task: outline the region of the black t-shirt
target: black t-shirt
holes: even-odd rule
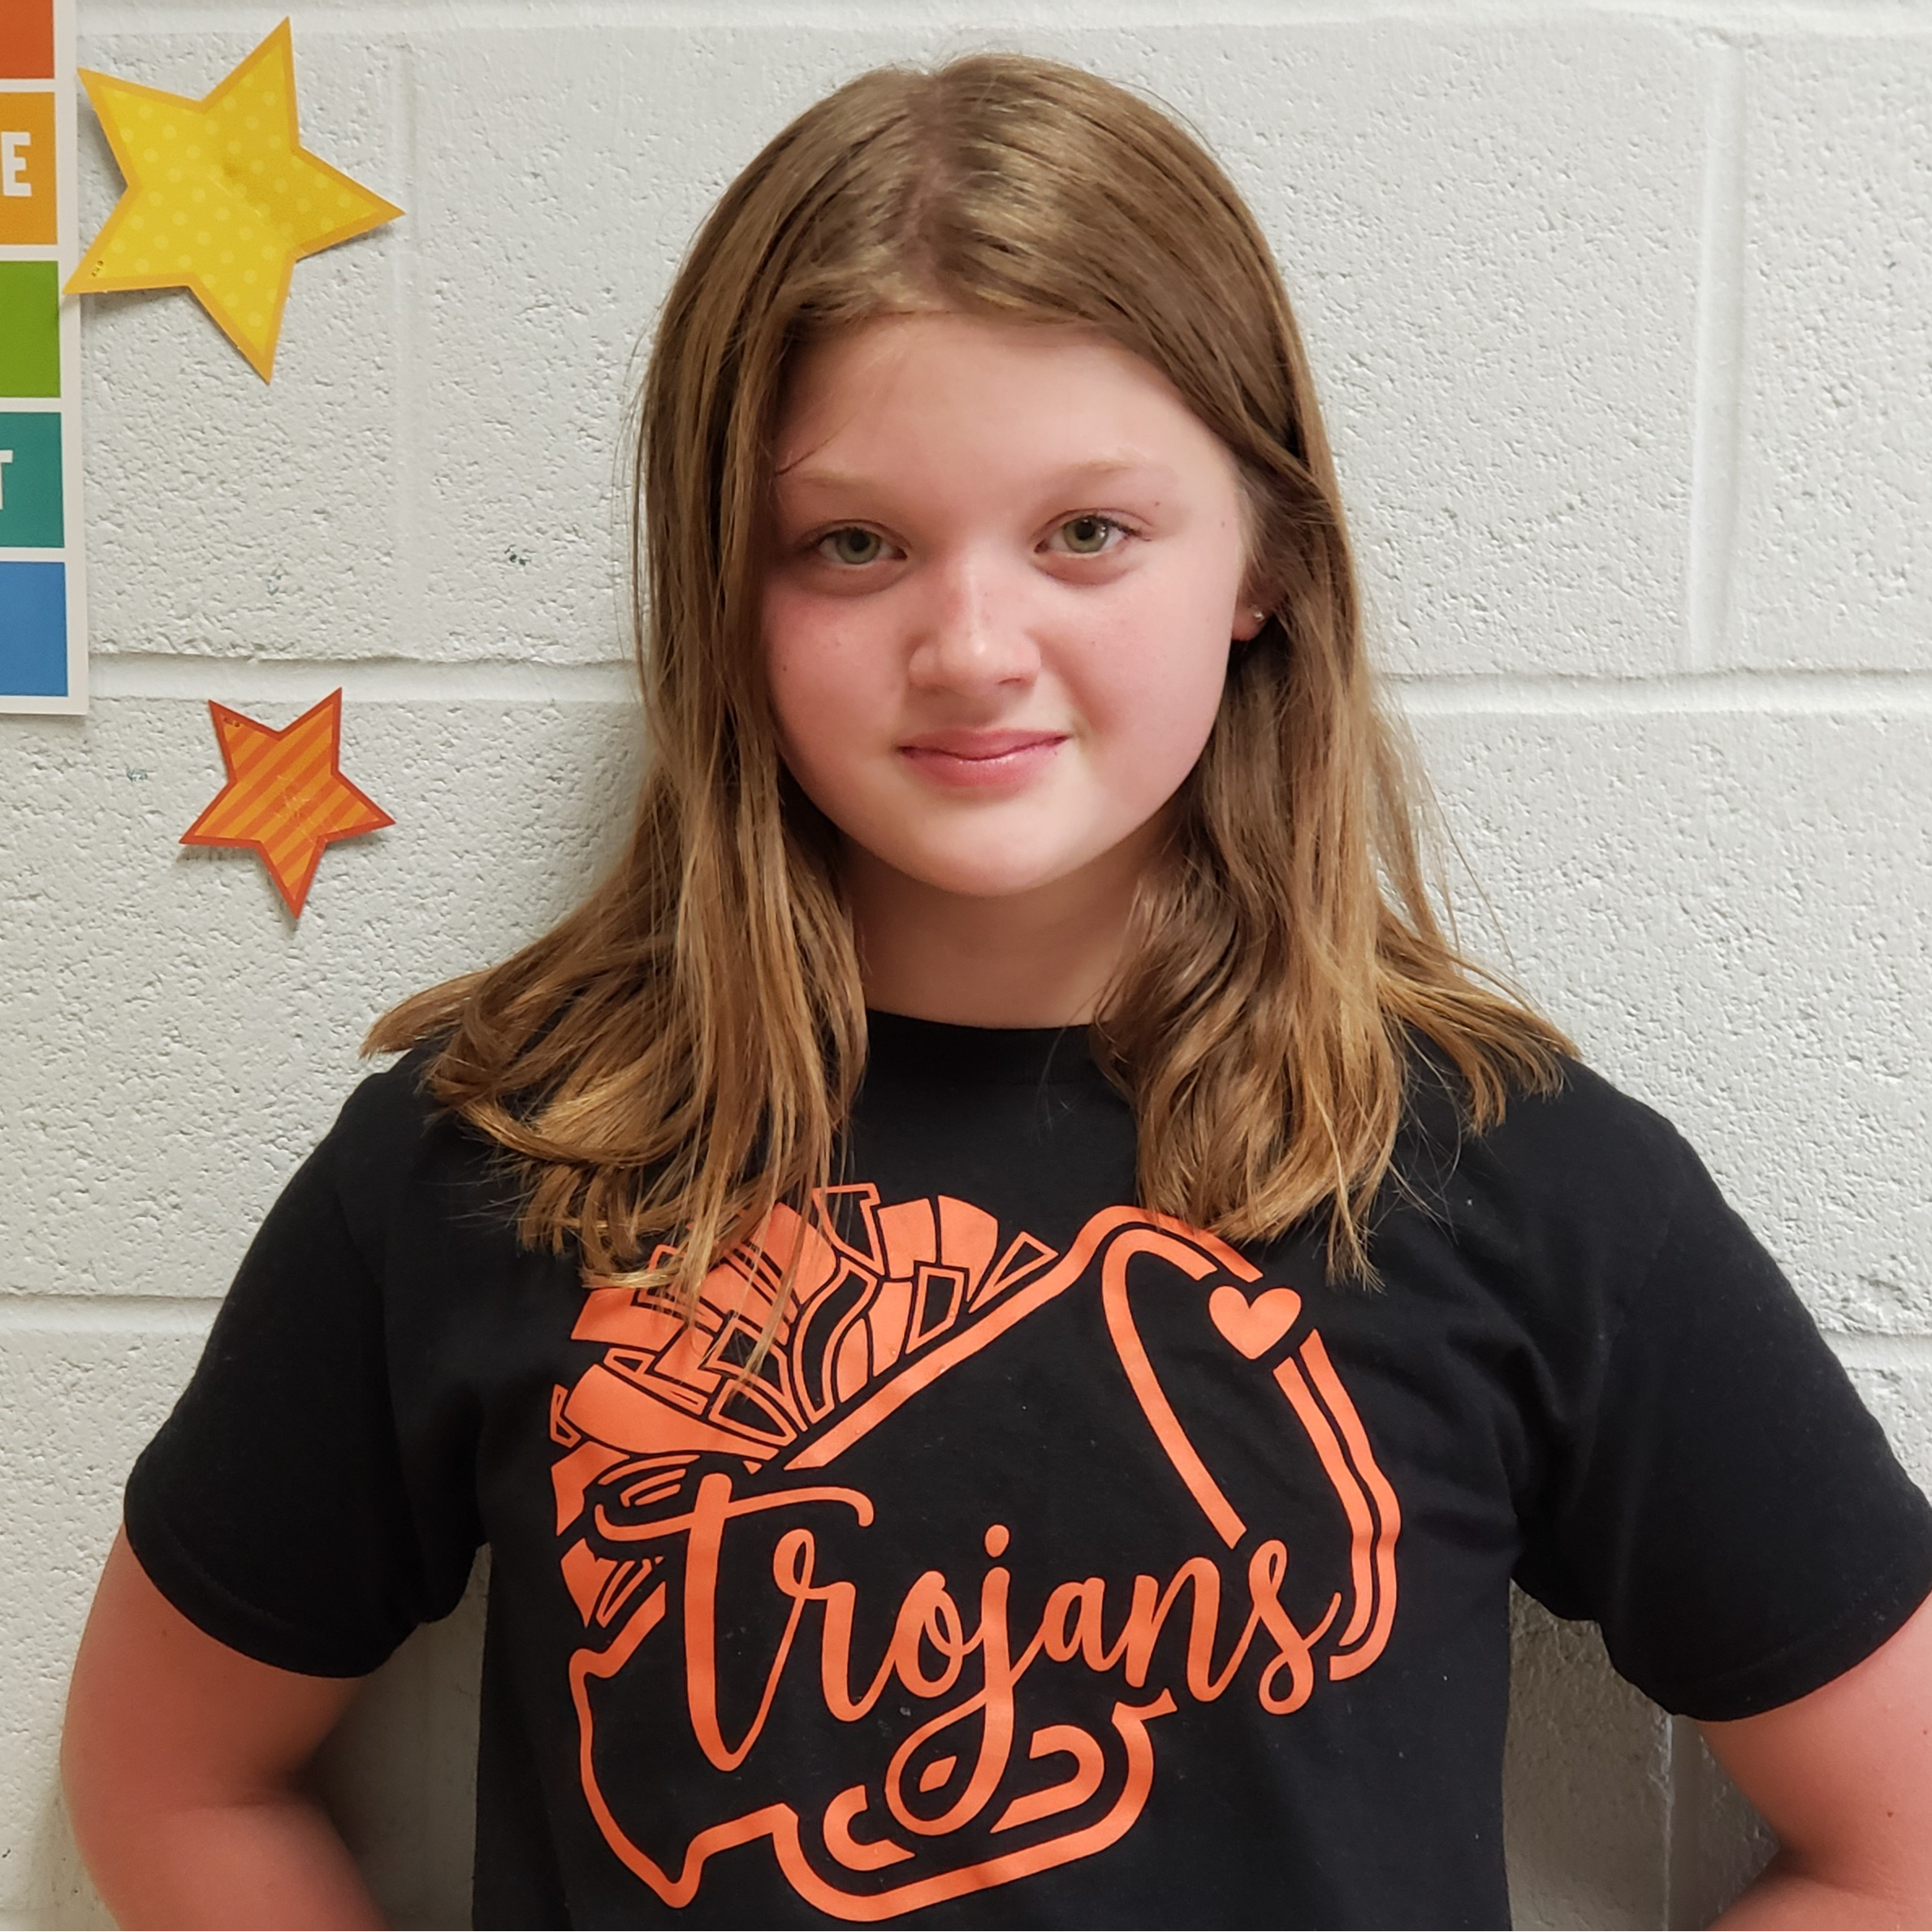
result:
[[[1328,1281],[1318,1229],[1246,1250],[1134,1208],[1134,1124],[1074,1032],[988,1031],[876,1015],[841,1186],[713,1271],[695,1329],[621,1288],[585,1290],[573,1260],[520,1250],[506,1182],[488,1147],[420,1096],[415,1059],[368,1080],[266,1219],[190,1386],[129,1481],[128,1533],[153,1580],[200,1627],[241,1652],[296,1672],[361,1675],[459,1599],[479,1544],[492,1546],[478,1792],[478,1925],[1446,1926],[1506,1923],[1500,1796],[1512,1576],[1561,1615],[1599,1622],[1617,1666],[1670,1709],[1722,1719],[1788,1702],[1868,1655],[1932,1589],[1932,1518],[1781,1276],[1667,1124],[1582,1069],[1475,1138],[1426,1062],[1372,1233],[1380,1288]],[[748,1374],[780,1267],[797,1249],[797,1302]]]

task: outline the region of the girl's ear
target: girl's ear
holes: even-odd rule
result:
[[[1234,641],[1242,642],[1251,641],[1266,623],[1269,614],[1266,610],[1258,607],[1245,606],[1237,611],[1231,633]]]

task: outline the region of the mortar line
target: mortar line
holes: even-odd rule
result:
[[[1733,620],[1742,399],[1743,300],[1745,239],[1745,56],[1735,43],[1719,37],[1703,45],[1707,122],[1701,197],[1693,372],[1691,476],[1683,668],[1692,672],[1709,669],[1723,660]]]
[[[339,685],[352,702],[443,704],[456,702],[537,704],[629,704],[635,702],[635,680],[629,664],[618,662],[552,664],[515,660],[485,660],[446,663],[413,659],[252,659],[156,653],[97,655],[93,662],[93,694],[100,699],[202,699],[212,696],[240,703],[315,701]]]
[[[1427,675],[1385,679],[1393,700],[1411,716],[1498,715],[1601,716],[1725,714],[1911,716],[1932,711],[1932,673],[1756,672],[1730,670],[1623,680],[1500,674]]]
[[[636,698],[635,672],[629,659],[559,663],[491,659],[439,660],[410,658],[260,658],[205,653],[97,653],[92,663],[95,694],[104,700],[226,698],[238,702],[312,702],[339,685],[353,702],[473,702],[633,704]],[[1392,674],[1383,681],[1394,706],[1416,718],[1467,715],[1594,717],[1691,715],[1919,717],[1932,715],[1932,672],[1754,672],[1723,670],[1624,679],[1477,673]]]
[[[220,1295],[192,1297],[116,1294],[41,1294],[19,1289],[0,1292],[0,1335],[32,1333],[116,1334],[201,1334],[205,1333],[220,1303]]]
[[[414,50],[405,37],[396,42],[391,132],[402,178],[398,189],[404,210],[393,259],[391,282],[397,391],[393,421],[395,500],[391,512],[399,632],[407,638],[424,636],[427,588],[417,539],[417,478],[420,467],[417,440],[421,414],[416,402],[419,365],[417,225],[410,215],[419,210],[420,176]]]
[[[1224,0],[1191,11],[1178,0],[1094,0],[1071,14],[1016,0],[1003,0],[1001,7],[936,23],[994,32],[1099,26],[1329,26],[1390,21],[1485,28],[1611,21],[1721,32],[1823,32],[1859,41],[1923,37],[1925,18],[1902,12],[1882,15],[1821,0],[1588,0],[1554,8],[1545,0]],[[313,10],[305,33],[378,36],[420,22],[431,29],[553,32],[568,28],[795,26],[815,29],[936,24],[928,0],[389,0],[388,4],[352,3]],[[147,0],[91,0],[83,37],[261,32],[262,7],[149,4]]]
[[[1825,1329],[1825,1338],[1842,1364],[1849,1368],[1869,1369],[1904,1368],[1932,1373],[1932,1334],[1852,1333]]]
[[[1680,1719],[1669,1714],[1663,1727],[1661,1838],[1662,1926],[1673,1929],[1681,1922],[1678,1908],[1678,1882],[1683,1848],[1679,1842],[1684,1831],[1684,1815],[1689,1809],[1683,1804],[1683,1748],[1679,1727]]]
[[[1932,675],[1919,672],[1762,672],[1715,669],[1629,680],[1515,676],[1501,673],[1386,677],[1384,681],[1396,705],[1411,717],[1465,715],[1602,717],[1715,714],[1808,716],[1919,716],[1932,713]]]

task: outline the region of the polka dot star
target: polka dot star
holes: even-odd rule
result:
[[[403,211],[310,153],[299,144],[291,29],[287,20],[201,102],[83,69],[80,76],[128,185],[66,287],[69,294],[179,287],[189,289],[265,380],[270,378],[294,262],[395,218]]]
[[[212,701],[210,706],[228,778],[223,788],[180,840],[185,845],[252,849],[259,854],[292,914],[299,917],[326,845],[390,825],[394,819],[344,776],[339,768],[341,694],[339,689],[290,724],[278,731]]]

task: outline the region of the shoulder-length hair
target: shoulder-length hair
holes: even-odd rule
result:
[[[1269,613],[1260,635],[1235,652],[1210,739],[1170,813],[1171,837],[1141,887],[1122,961],[1090,1027],[1095,1056],[1133,1103],[1142,1204],[1238,1240],[1273,1238],[1308,1217],[1325,1217],[1331,1268],[1368,1276],[1368,1210],[1388,1170],[1420,1044],[1455,1068],[1474,1130],[1499,1118],[1511,1090],[1556,1080],[1562,1037],[1462,960],[1434,912],[1417,852],[1416,797],[1393,724],[1377,709],[1338,485],[1298,331],[1269,248],[1232,184],[1197,141],[1142,98],[1082,71],[1035,58],[989,54],[924,72],[884,68],[855,79],[795,119],[733,182],[694,243],[668,296],[645,382],[632,470],[633,603],[650,752],[632,837],[617,866],[560,925],[505,963],[410,998],[375,1026],[372,1051],[435,1040],[430,1091],[516,1158],[525,1181],[524,1240],[578,1253],[587,1273],[677,1283],[689,1296],[715,1256],[828,1182],[867,1048],[862,984],[832,830],[783,766],[761,663],[760,604],[774,427],[796,348],[884,314],[942,310],[1095,330],[1158,369],[1236,459],[1250,511],[1249,602]]]

